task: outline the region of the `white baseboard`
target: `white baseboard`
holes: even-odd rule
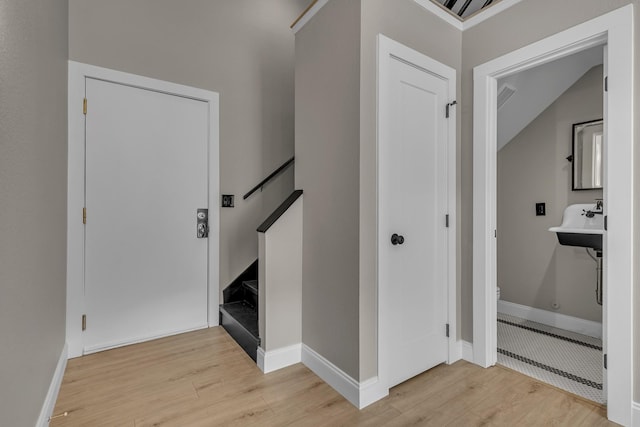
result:
[[[303,343],[302,348],[302,363],[333,388],[355,406],[359,408],[359,397],[360,387],[359,383],[328,360]]]
[[[640,427],[640,403],[638,402],[633,402],[632,405],[632,427]]]
[[[68,346],[65,342],[55,370],[38,419],[36,425],[38,427],[45,427],[49,425],[49,420],[52,415],[55,405],[67,363],[68,355]]]
[[[359,401],[357,406],[360,410],[372,404],[385,397],[389,395],[389,388],[384,386],[380,381],[378,377],[374,377],[370,379],[360,383],[359,388]]]
[[[602,338],[602,324],[597,322],[582,319],[566,315],[522,305],[505,301],[499,300],[497,310],[500,313],[519,317],[528,320],[597,338]]]
[[[302,358],[301,359],[302,345],[300,344],[296,344],[291,346],[265,352],[261,347],[258,348],[257,357],[257,364],[261,371],[266,374],[301,362]]]
[[[469,342],[461,340],[462,354],[462,359],[468,362],[473,363],[474,363],[473,352],[473,344]]]

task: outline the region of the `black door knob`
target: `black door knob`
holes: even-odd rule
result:
[[[394,245],[402,245],[404,242],[404,237],[395,233],[391,236],[391,243]]]

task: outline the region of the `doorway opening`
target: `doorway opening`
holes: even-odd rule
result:
[[[593,289],[602,290],[598,268],[602,255],[603,196],[602,155],[602,125],[604,98],[603,46],[596,46],[569,56],[499,79],[497,103],[497,294],[497,363],[600,404],[605,403],[602,340],[602,301]],[[585,242],[574,236],[566,240],[568,225],[558,227],[561,223],[583,228]],[[562,229],[560,242],[554,230]]]
[[[630,425],[632,413],[632,322],[633,238],[633,195],[632,191],[633,173],[632,145],[633,139],[633,93],[632,6],[629,5],[490,61],[474,69],[474,164],[473,321],[473,361],[482,366],[495,365],[497,358],[497,112],[498,79],[598,46],[607,45],[604,59],[608,88],[603,114],[605,122],[604,131],[605,150],[604,159],[605,203],[603,217],[616,217],[603,232],[603,267],[604,271],[603,314],[603,359],[607,360],[605,396],[609,420]]]

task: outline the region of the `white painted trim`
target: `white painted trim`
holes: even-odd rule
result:
[[[451,115],[448,124],[447,158],[448,164],[448,212],[451,218],[448,230],[447,304],[449,328],[450,332],[447,363],[452,363],[460,358],[460,353],[457,341],[457,295],[456,276],[457,232],[456,155],[456,125],[457,107],[450,110]],[[378,98],[377,102],[378,110],[378,135],[385,135],[386,122],[380,116],[380,105],[387,105],[390,94],[385,86],[388,79],[391,57],[393,56],[415,65],[448,82],[448,91],[451,102],[456,99],[456,70],[430,58],[379,33],[378,38]],[[381,390],[389,389],[387,367],[387,336],[395,332],[386,330],[385,309],[378,300],[378,376]],[[380,259],[381,244],[387,244],[386,240],[378,239],[377,258]],[[376,171],[376,186],[378,195],[380,187],[378,165]],[[377,277],[384,277],[380,271],[381,262],[378,262],[378,272]],[[381,141],[377,141],[377,159]],[[377,282],[378,294],[381,284]],[[381,223],[378,218],[378,228]]]
[[[362,409],[371,404],[385,397],[389,394],[389,389],[383,386],[378,377],[374,377],[360,383],[354,379],[321,355],[306,345],[302,343],[302,363],[333,388],[358,409]]]
[[[68,345],[65,343],[62,350],[55,370],[39,416],[35,426],[40,427],[45,427],[49,425],[49,420],[52,415],[63,378],[67,363],[68,357]]]
[[[602,324],[598,322],[583,319],[558,313],[518,304],[500,300],[497,304],[497,312],[500,313],[518,317],[527,320],[593,337],[602,339]]]
[[[200,325],[193,328],[172,330],[164,330],[157,334],[150,336],[138,337],[122,341],[114,341],[104,344],[84,347],[83,355],[87,355],[112,349],[149,341],[157,339],[176,335],[191,332],[208,328],[208,325],[204,324],[205,325]]]
[[[435,15],[449,24],[460,31],[464,31],[464,21],[460,18],[455,16],[448,12],[442,7],[436,4],[431,0],[413,0],[418,4],[431,13]]]
[[[359,403],[358,408],[362,409],[384,398],[389,395],[389,388],[385,387],[381,382],[377,376],[365,381],[360,383],[359,388]]]
[[[463,22],[463,30],[466,30],[475,26],[498,14],[522,1],[523,0],[502,0],[493,4],[485,9],[467,18]]]
[[[66,330],[69,358],[83,355],[83,346],[81,328],[81,317],[84,312],[84,227],[81,220],[81,211],[84,204],[84,116],[82,112],[82,101],[85,95],[85,81],[86,77],[125,84],[132,86],[185,97],[205,102],[209,104],[209,170],[217,173],[209,173],[209,217],[208,262],[208,326],[218,326],[219,282],[219,172],[219,104],[219,95],[214,92],[81,63],[69,61],[68,102],[68,184],[67,257],[67,321]]]
[[[462,359],[469,362],[473,363],[473,344],[469,342],[465,341],[461,341],[462,351]]]
[[[262,347],[258,347],[257,360],[257,364],[261,371],[266,374],[301,362],[302,360],[302,344],[296,344],[291,346],[265,352]]]
[[[306,345],[302,343],[302,363],[333,388],[355,406],[359,408],[359,402],[360,386],[358,382],[321,355]]]
[[[418,4],[430,12],[443,20],[458,30],[463,31],[479,24],[505,10],[522,1],[523,0],[503,0],[498,2],[483,10],[479,11],[473,15],[465,19],[462,19],[445,10],[445,8],[436,4],[431,0],[413,0]]]
[[[633,92],[633,4],[628,5],[490,61],[474,69],[474,118],[473,271],[473,310],[474,362],[482,366],[490,366],[496,363],[496,241],[494,237],[496,225],[496,111],[497,79],[606,42],[608,47],[609,90],[606,116],[610,120],[604,131],[609,144],[606,164],[616,166],[605,168],[605,214],[614,213],[616,220],[610,222],[609,229],[604,236],[605,305],[609,307],[603,320],[608,351],[609,368],[607,372],[607,405],[609,419],[623,425],[630,425],[633,384],[633,334],[632,327],[634,255],[633,188]]]
[[[632,402],[632,422],[631,426],[634,427],[640,427],[640,403],[636,402]]]
[[[303,28],[315,15],[319,10],[327,4],[329,0],[318,0],[296,23],[292,28],[293,33],[295,34]]]

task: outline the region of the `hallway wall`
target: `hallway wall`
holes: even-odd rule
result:
[[[68,6],[66,0],[0,0],[0,338],[0,424],[4,426],[34,426],[38,418],[65,342],[67,185],[67,102]]]
[[[126,0],[69,0],[69,55],[72,60],[210,90],[220,93],[220,193],[235,195],[235,208],[220,209],[220,286],[222,290],[258,257],[257,227],[293,190],[293,167],[244,202],[242,196],[294,154],[294,80],[293,71],[294,37],[289,25],[308,4],[308,0],[238,0],[228,1],[182,0],[142,0],[133,2]]]

